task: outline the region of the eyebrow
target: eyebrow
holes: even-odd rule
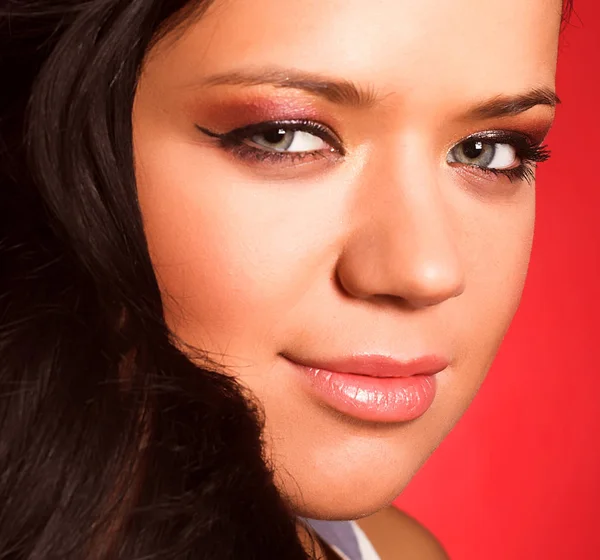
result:
[[[226,85],[255,86],[266,85],[281,88],[302,90],[337,104],[358,107],[367,108],[377,103],[379,99],[373,88],[365,88],[353,82],[346,80],[331,79],[324,77],[320,74],[295,70],[266,69],[262,70],[236,71],[216,74],[203,81],[203,85]]]
[[[555,107],[561,102],[554,90],[546,87],[538,87],[530,90],[524,93],[511,96],[505,95],[501,95],[479,104],[468,110],[465,116],[478,119],[486,119],[516,115],[525,112],[534,107],[540,105]]]
[[[292,69],[291,70],[268,69],[240,70],[215,74],[203,80],[202,85],[211,86],[221,85],[254,86],[264,85],[280,88],[301,90],[325,99],[336,104],[362,108],[372,107],[383,99],[372,86],[365,87],[348,80],[327,78],[320,74]],[[539,105],[554,107],[561,102],[554,90],[548,87],[537,87],[523,93],[514,95],[500,95],[479,103],[465,111],[463,115],[466,119],[479,120],[517,115]]]

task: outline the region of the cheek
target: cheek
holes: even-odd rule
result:
[[[452,428],[468,407],[484,380],[519,305],[529,262],[534,226],[535,203],[533,190],[528,188],[522,199],[510,211],[494,209],[488,213],[479,212],[477,219],[470,225],[468,221],[462,220],[462,248],[467,274],[466,291],[454,300],[445,302],[446,310],[440,317],[437,325],[445,335],[454,353],[454,363],[450,370],[438,378],[439,391],[429,416],[423,418],[423,432],[431,434],[428,443],[433,449]]]
[[[492,339],[496,348],[504,335],[518,307],[526,278],[531,251],[534,223],[534,198],[532,190],[514,211],[495,221],[490,221],[488,233],[476,246],[469,261],[471,269],[471,279],[469,290],[465,295],[471,310],[473,331],[480,333],[481,338]]]
[[[527,185],[523,188],[521,200],[510,209],[496,209],[479,222],[477,228],[466,228],[465,260],[468,271],[467,290],[453,303],[456,307],[453,314],[455,343],[459,377],[447,386],[448,402],[454,399],[458,406],[465,408],[483,381],[516,312],[520,302],[530,258],[534,227],[535,199],[533,188]]]
[[[251,182],[242,182],[217,158],[208,156],[202,164],[193,163],[199,159],[193,147],[182,143],[154,146],[147,135],[136,142],[138,192],[149,248],[164,300],[165,313],[170,326],[187,341],[207,350],[222,352],[230,350],[259,359],[261,350],[272,347],[277,325],[285,323],[285,314],[294,308],[303,297],[329,257],[327,237],[333,234],[324,221],[320,230],[314,219],[311,227],[307,226],[307,216],[311,216],[310,207],[304,208],[294,198],[294,190],[271,185],[259,187]],[[312,205],[312,201],[301,203]]]
[[[261,244],[261,232],[245,233],[246,225],[234,208],[218,205],[214,198],[197,190],[193,192],[180,183],[176,186],[180,194],[153,204],[144,194],[140,197],[150,251],[163,297],[168,322],[177,333],[189,342],[202,344],[229,343],[221,338],[221,332],[237,339],[249,330],[255,332],[260,323],[255,312],[260,309],[267,314],[269,305],[276,307],[277,300],[286,298],[286,291],[293,290],[293,283],[285,284],[272,261],[272,254],[278,248]],[[143,183],[140,189],[148,194],[155,186],[173,186],[157,177],[154,184]],[[258,252],[256,247],[262,247],[264,252]]]

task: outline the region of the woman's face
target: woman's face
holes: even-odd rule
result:
[[[518,304],[528,264],[534,221],[533,161],[545,158],[540,145],[552,122],[557,45],[561,6],[558,0],[483,2],[472,0],[216,0],[206,14],[157,44],[146,59],[134,105],[134,140],[139,197],[151,255],[163,294],[167,320],[176,333],[233,372],[260,402],[266,417],[266,445],[281,487],[297,514],[315,517],[360,517],[391,502],[463,413],[484,378]]]

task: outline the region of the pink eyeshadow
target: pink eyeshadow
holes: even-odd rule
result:
[[[207,100],[193,105],[192,112],[197,123],[214,129],[220,132],[225,132],[240,127],[265,121],[274,120],[304,119],[319,120],[320,113],[316,108],[314,103],[310,100],[298,98],[259,98],[255,96],[246,99],[218,100]]]

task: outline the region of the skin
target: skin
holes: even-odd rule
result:
[[[396,560],[400,558],[404,560],[448,560],[447,554],[432,534],[414,519],[403,512],[390,507],[380,511],[359,521],[360,528],[366,533],[382,560]]]
[[[266,447],[280,487],[298,516],[341,519],[366,517],[391,503],[464,412],[485,377],[520,300],[530,254],[534,223],[535,189],[533,183],[494,175],[447,159],[448,152],[468,135],[491,130],[515,130],[541,142],[553,121],[554,107],[542,104],[508,117],[465,113],[497,96],[515,96],[536,88],[554,90],[560,9],[558,0],[508,0],[498,2],[420,0],[220,0],[183,29],[159,42],[147,56],[134,103],[134,141],[139,198],[152,259],[163,294],[167,320],[176,334],[236,375],[260,403],[266,418]],[[437,376],[437,392],[431,407],[418,420],[402,423],[363,422],[335,412],[306,391],[284,355],[317,360],[356,353],[381,353],[402,358],[433,354],[445,356],[451,364]],[[221,133],[243,126],[280,118],[312,118],[336,130],[346,154],[322,153],[322,157],[280,162],[241,159],[195,127]],[[280,76],[299,71],[353,83],[370,94],[370,102],[361,106],[286,87],[215,83],[214,76],[235,71],[260,73],[275,68]]]

